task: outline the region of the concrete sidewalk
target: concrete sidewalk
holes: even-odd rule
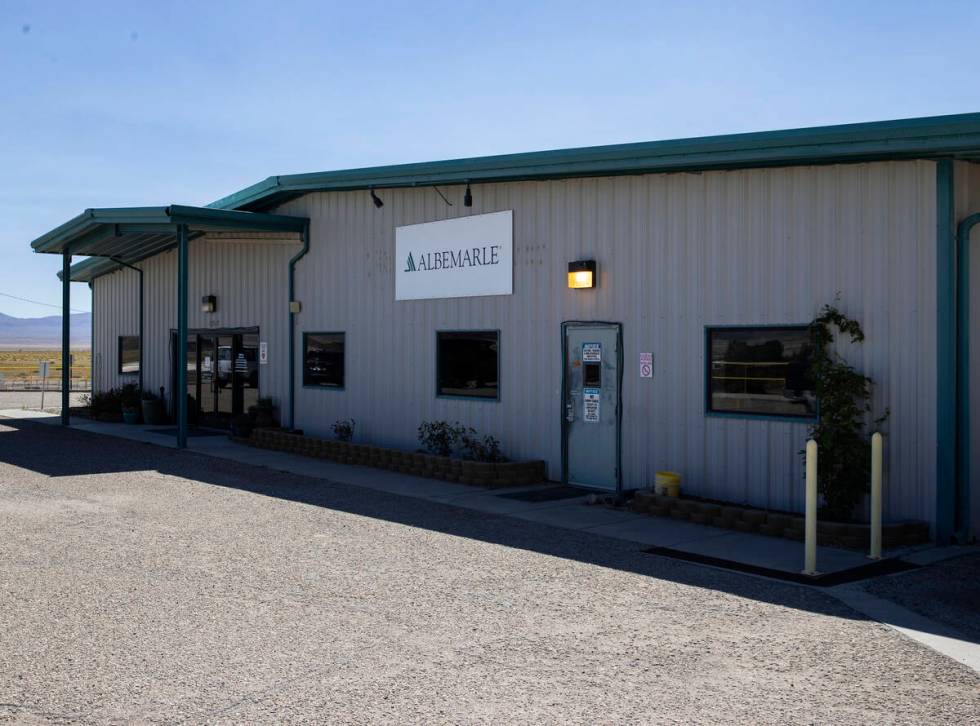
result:
[[[442,503],[482,512],[500,514],[570,530],[581,530],[646,546],[666,547],[688,553],[723,559],[790,573],[799,573],[803,567],[803,544],[785,539],[739,533],[708,526],[585,505],[585,496],[544,502],[529,502],[499,496],[509,492],[524,491],[535,487],[490,490],[382,470],[339,463],[241,445],[222,435],[188,437],[188,448],[194,452],[276,470]],[[75,429],[161,446],[176,448],[176,436],[160,432],[174,427],[165,427],[92,422],[84,419],[73,419],[71,425]],[[868,564],[864,553],[829,547],[818,547],[818,568],[821,573],[833,573]],[[0,410],[0,417],[27,419],[53,425],[61,424],[59,417],[38,411]],[[905,549],[885,553],[893,556],[914,551]]]

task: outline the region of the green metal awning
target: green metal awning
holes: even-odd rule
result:
[[[62,259],[62,364],[62,426],[70,424],[70,348],[69,321],[71,280],[91,280],[95,273],[103,274],[114,267],[128,266],[172,248],[177,250],[176,280],[177,296],[177,360],[187,360],[189,240],[209,233],[235,232],[296,233],[306,250],[308,243],[309,220],[304,217],[172,205],[165,207],[148,207],[89,209],[32,242],[34,252],[60,255]],[[179,365],[171,397],[177,421],[177,447],[187,448],[188,404],[187,395],[175,395],[174,391],[187,391],[187,366]],[[143,282],[140,270],[140,385],[142,389],[143,313]],[[72,270],[70,262],[73,255],[82,255],[97,259]],[[293,326],[290,315],[290,335]]]
[[[177,229],[185,226],[189,240],[213,232],[247,231],[251,232],[302,233],[309,223],[307,218],[292,216],[174,205],[163,207],[146,207],[90,209],[38,238],[30,244],[36,253],[66,254],[92,257],[72,268],[71,280],[86,282],[119,266],[130,265],[173,248],[177,245]]]

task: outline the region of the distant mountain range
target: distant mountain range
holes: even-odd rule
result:
[[[0,347],[9,348],[19,346],[35,348],[61,348],[61,327],[62,317],[58,315],[35,318],[17,318],[0,313]],[[79,313],[70,315],[71,348],[89,348],[91,341],[91,313]]]

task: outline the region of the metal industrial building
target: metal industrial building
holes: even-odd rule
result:
[[[692,495],[782,510],[803,510],[800,452],[817,409],[792,380],[794,335],[832,302],[863,325],[867,341],[839,351],[875,381],[874,411],[887,410],[885,519],[926,519],[938,540],[965,539],[980,528],[980,334],[980,253],[968,258],[970,230],[980,211],[980,114],[950,116],[511,155],[273,177],[202,208],[91,209],[33,242],[36,251],[63,255],[65,278],[90,284],[93,295],[93,363],[96,390],[134,382],[164,393],[178,421],[188,406],[230,416],[261,395],[274,399],[284,425],[327,437],[335,420],[355,418],[358,440],[413,450],[422,420],[459,421],[498,438],[511,458],[544,458],[551,477],[606,489],[648,487],[658,469],[676,469]],[[776,348],[781,364],[725,360],[724,350],[762,350],[767,328],[786,338]],[[595,262],[595,286],[571,287],[570,265],[590,269]],[[71,255],[91,257],[69,267]]]

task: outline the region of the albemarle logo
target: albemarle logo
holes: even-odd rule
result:
[[[410,251],[404,272],[428,271],[446,269],[494,265],[498,265],[500,261],[500,253],[501,245],[487,245],[487,246],[437,252],[419,253],[418,262]]]

